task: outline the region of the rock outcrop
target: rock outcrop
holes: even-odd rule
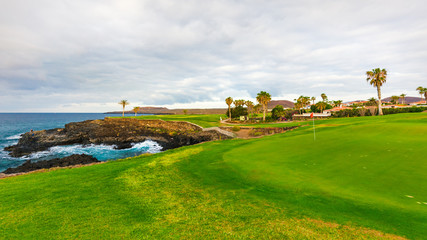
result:
[[[28,172],[37,170],[42,169],[46,169],[56,167],[64,167],[78,165],[84,165],[92,163],[101,162],[92,156],[84,154],[78,155],[80,154],[75,154],[70,156],[62,158],[55,158],[55,159],[39,161],[35,162],[31,162],[31,160],[26,161],[25,163],[15,168],[9,168],[2,173],[6,174],[10,174]]]
[[[115,145],[117,149],[130,148],[132,143],[142,142],[148,139],[158,142],[164,149],[170,149],[202,142],[220,139],[227,139],[231,137],[216,131],[204,131],[200,126],[187,122],[177,122],[158,120],[140,120],[128,118],[107,118],[103,120],[89,120],[81,122],[75,122],[67,124],[62,128],[30,132],[23,134],[17,144],[4,148],[14,157],[21,157],[35,152],[47,150],[51,147],[63,145],[81,144],[85,145],[90,144],[100,144]]]

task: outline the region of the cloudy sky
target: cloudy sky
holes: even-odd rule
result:
[[[121,109],[117,102],[126,98],[134,106],[164,106],[172,108],[191,107],[226,107],[224,100],[228,96],[253,100],[261,89],[268,92],[276,99],[292,100],[301,95],[320,97],[324,91],[331,99],[352,100],[376,97],[376,90],[366,82],[366,71],[378,67],[388,69],[389,75],[382,96],[398,95],[419,96],[415,90],[419,86],[427,87],[427,4],[423,1],[373,1],[283,0],[277,1],[253,0],[185,1],[163,0],[0,0],[0,112],[101,112]]]

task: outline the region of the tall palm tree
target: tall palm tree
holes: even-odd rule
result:
[[[421,86],[419,86],[416,90],[418,91],[421,97],[421,102],[425,91],[424,89],[426,89]]]
[[[264,91],[260,91],[262,92],[258,93],[256,98],[258,102],[262,105],[263,109],[263,121],[265,121],[266,114],[267,110],[267,106],[268,104],[271,100],[271,95],[268,93]]]
[[[245,101],[245,106],[246,104],[248,110],[248,114],[249,116],[252,112],[254,107],[254,103],[252,101],[248,100],[249,101]]]
[[[327,96],[324,92],[323,94],[322,92],[321,97],[323,101],[323,102],[327,101]]]
[[[402,104],[405,104],[405,96],[407,95],[402,93],[400,96],[402,99]]]
[[[341,105],[343,101],[344,100],[337,100],[336,103],[337,103],[337,107],[341,107]]]
[[[122,105],[123,109],[123,113],[122,116],[124,117],[125,106],[131,104],[126,100],[121,100],[118,104]]]
[[[140,107],[134,107],[133,110],[134,114],[135,112],[135,116],[136,118],[138,111],[139,113]]]
[[[302,105],[301,101],[300,101],[296,99],[293,99],[297,102],[294,103],[294,107],[301,115],[301,111]]]
[[[306,96],[300,96],[302,97],[302,101],[301,102],[303,103],[304,107],[306,107],[310,105],[310,97]]]
[[[372,85],[377,88],[378,98],[378,115],[383,115],[382,109],[381,106],[381,87],[386,81],[387,73],[386,69],[385,69],[375,68],[377,69],[372,69],[372,71],[367,71],[366,73],[367,75],[367,79],[366,80]]]
[[[391,101],[395,104],[397,104],[400,97],[395,95],[394,95],[392,96],[391,97]]]
[[[256,104],[253,108],[253,110],[255,114],[259,114],[260,112],[261,105],[260,104]]]
[[[315,103],[316,97],[312,96],[314,97],[311,97],[311,101],[313,101],[313,106]]]
[[[230,97],[229,97],[225,99],[226,104],[228,105],[229,119],[231,119],[231,104],[233,103],[233,99]]]

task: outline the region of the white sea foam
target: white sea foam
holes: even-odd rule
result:
[[[7,137],[6,136],[6,140],[17,140],[21,138],[21,135],[24,133],[20,133],[18,134]]]
[[[93,144],[89,145],[75,145],[59,146],[51,147],[49,150],[37,152],[30,155],[22,158],[23,159],[45,159],[57,157],[61,157],[68,156],[74,154],[86,154],[91,155],[102,161],[103,160],[123,158],[139,155],[147,152],[150,153],[157,153],[161,151],[162,147],[158,143],[151,140],[146,140],[146,141],[139,143],[132,144],[131,148],[116,150],[114,145],[97,145]]]

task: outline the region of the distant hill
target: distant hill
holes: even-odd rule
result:
[[[146,114],[163,115],[167,115],[184,114],[184,110],[186,110],[188,115],[189,114],[224,114],[227,112],[227,108],[221,108],[199,109],[169,109],[165,107],[141,107],[139,111],[138,110],[138,114]],[[268,109],[271,109],[278,105],[282,105],[285,108],[292,108],[294,107],[294,103],[290,101],[286,100],[272,100],[268,105]],[[113,111],[111,112],[106,112],[106,114],[122,114],[122,111]],[[133,112],[132,110],[128,110],[124,112],[131,115]]]
[[[405,104],[409,104],[414,102],[418,102],[422,100],[421,99],[420,97],[405,97]],[[391,102],[391,97],[387,97],[387,98],[382,99],[383,102]],[[400,103],[402,103],[402,99],[400,97],[398,101]]]
[[[170,109],[163,107],[141,107],[139,111],[138,110],[138,114],[146,114],[165,115],[184,114],[184,110],[185,109]],[[186,109],[185,110],[187,110],[187,114],[225,114],[227,110],[226,108],[216,108],[212,109]],[[122,111],[114,111],[112,112],[107,112],[107,114],[122,114]],[[129,110],[124,113],[130,114],[134,113],[133,111]]]
[[[272,109],[276,106],[278,105],[282,105],[285,108],[292,108],[294,107],[294,103],[290,101],[286,100],[273,100],[268,103],[268,109]]]

